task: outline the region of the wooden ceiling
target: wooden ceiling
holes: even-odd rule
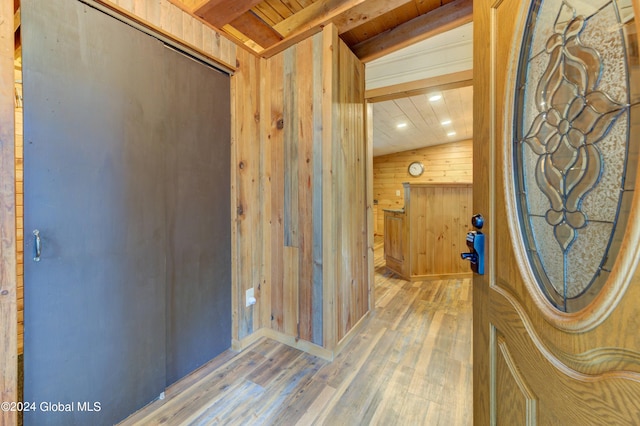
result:
[[[413,43],[472,21],[472,0],[171,0],[190,13],[200,18],[261,55],[269,57],[330,23],[335,24],[341,37],[360,59],[366,62]]]
[[[473,86],[466,86],[460,88],[423,94],[386,101],[373,104],[373,136],[373,156],[378,156],[452,142],[473,139]],[[430,100],[431,96],[436,94],[442,96],[436,100]]]
[[[264,57],[269,57],[306,38],[330,23],[335,25],[342,39],[363,62],[368,62],[407,46],[458,27],[472,21],[473,0],[168,0],[176,5]],[[20,21],[20,0],[14,0],[15,20]],[[19,23],[16,27],[16,52],[20,47]]]

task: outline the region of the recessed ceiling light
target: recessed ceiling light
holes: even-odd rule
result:
[[[456,132],[454,131],[453,132],[449,132],[448,131],[447,136],[452,136],[456,135]]]
[[[440,123],[443,125],[448,125],[452,123],[452,120],[445,120]]]
[[[438,94],[434,94],[436,95],[432,95],[429,97],[429,101],[434,102],[439,100],[442,99],[442,95]]]
[[[406,122],[402,122],[402,123],[397,124],[397,128],[399,129],[407,127],[407,123]]]

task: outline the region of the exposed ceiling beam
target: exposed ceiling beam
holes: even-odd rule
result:
[[[456,0],[420,16],[358,44],[351,48],[357,57],[366,62],[376,59],[394,51],[450,30],[473,21],[473,0]]]
[[[416,0],[323,0],[314,3],[276,25],[273,28],[284,37],[283,41],[260,53],[263,57],[268,58],[286,49],[297,42],[314,34],[330,23],[335,24],[340,35],[360,25],[364,22],[375,19],[379,15]]]
[[[386,101],[429,93],[435,91],[443,91],[462,87],[473,86],[473,69],[459,72],[414,81],[390,86],[367,90],[364,95],[367,101],[372,103]]]
[[[21,24],[21,9],[19,8],[15,11],[14,16],[14,31],[17,31]]]
[[[313,3],[297,13],[275,25],[273,28],[285,37],[295,33],[304,31],[317,26],[320,26],[332,20],[334,17],[347,11],[358,5],[366,2],[366,0],[327,0],[325,1],[317,1]]]
[[[282,37],[251,11],[248,11],[243,14],[234,20],[230,22],[230,25],[263,48],[267,48],[281,41]]]
[[[263,0],[235,0],[231,1],[227,0],[210,0],[198,8],[194,13],[217,28],[221,28],[225,25],[236,19]]]
[[[14,16],[14,48],[16,52],[21,51],[21,8],[18,7],[15,11]]]
[[[274,26],[274,29],[285,37],[309,30],[317,26],[323,26],[330,22],[334,23],[341,34],[402,6],[409,3],[414,3],[415,0],[328,0],[316,2]]]

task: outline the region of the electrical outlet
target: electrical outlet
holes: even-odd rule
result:
[[[396,190],[396,196],[400,196],[401,194],[400,190]]]
[[[255,304],[256,303],[256,299],[254,293],[254,289],[253,287],[247,290],[246,291],[246,307],[248,307]]]

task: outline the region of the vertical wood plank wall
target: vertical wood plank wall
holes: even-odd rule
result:
[[[341,341],[358,321],[368,312],[369,297],[367,281],[368,274],[367,243],[366,164],[366,149],[364,120],[365,108],[363,100],[364,96],[364,66],[343,42],[339,39],[338,74],[338,89],[333,104],[337,105],[338,111],[333,127],[339,131],[339,137],[334,139],[332,169],[336,185],[332,189],[336,226],[334,235],[336,252],[332,260],[336,270],[336,278],[337,342]]]
[[[425,279],[431,276],[445,276],[470,273],[468,261],[461,260],[460,253],[468,250],[465,244],[467,232],[471,229],[470,220],[472,213],[472,184],[451,183],[453,184],[419,184],[405,185],[405,199],[411,200],[405,205],[408,223],[408,233],[405,237],[410,258],[408,275],[414,280],[419,279]]]
[[[366,198],[366,155],[364,131],[364,70],[362,64],[338,38],[334,26],[328,26],[325,30],[264,61],[263,69],[266,74],[262,95],[269,100],[263,101],[265,137],[268,152],[269,206],[264,210],[270,213],[270,264],[271,316],[264,325],[280,333],[332,349],[369,309],[368,296]]]
[[[168,0],[95,0],[139,21],[168,35],[190,47],[224,64],[235,66],[236,60],[237,45],[213,29],[202,21],[195,18]]]
[[[13,2],[3,1],[0,5],[0,263],[0,352],[0,401],[17,401],[17,305],[16,282],[16,252],[15,163],[15,129],[14,42],[14,13]],[[16,412],[3,409],[0,413],[0,424],[13,425],[17,420]]]
[[[404,195],[403,182],[418,183],[472,183],[472,140],[463,141],[429,147],[381,156],[373,157],[373,183],[374,197],[378,202],[375,229],[376,234],[382,235],[384,231],[384,216],[383,209],[398,209],[404,207]],[[411,177],[407,171],[409,164],[414,161],[421,161],[425,167],[425,171],[423,175],[417,178]],[[395,195],[398,190],[400,195]]]
[[[271,238],[270,259],[271,316],[264,325],[282,333],[323,346],[322,321],[322,289],[323,283],[321,271],[322,260],[322,165],[321,146],[323,126],[321,113],[322,101],[322,34],[318,33],[265,61],[268,82],[262,96],[266,99],[263,112],[266,138],[264,142],[269,152],[270,192],[270,232]]]
[[[263,277],[263,252],[264,242],[262,220],[262,207],[264,195],[260,185],[264,174],[261,170],[261,163],[264,152],[263,144],[260,139],[261,132],[260,127],[260,60],[252,54],[242,49],[237,49],[237,70],[231,81],[232,129],[231,166],[232,220],[232,265],[233,273],[232,310],[234,329],[231,334],[236,342],[249,336],[261,327],[261,313],[264,298]],[[253,287],[257,301],[256,305],[245,307],[245,291]]]
[[[24,294],[23,290],[24,280],[24,263],[23,242],[24,236],[23,215],[24,212],[23,193],[23,112],[22,103],[16,100],[15,113],[15,167],[16,211],[16,261],[17,265],[16,272],[17,316],[17,348],[18,354],[23,354],[24,332]],[[16,68],[15,73],[15,83],[16,95],[21,101],[22,97],[22,75],[21,68]]]

